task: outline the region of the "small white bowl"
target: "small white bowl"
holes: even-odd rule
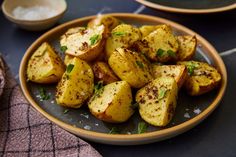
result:
[[[2,8],[3,12],[7,19],[16,24],[20,27],[27,30],[35,31],[44,30],[53,26],[64,14],[67,8],[67,5],[65,0],[5,0],[2,4]],[[13,10],[19,6],[24,7],[26,8],[36,6],[45,6],[51,8],[56,11],[56,15],[55,15],[51,17],[38,20],[30,20],[20,19],[16,18],[13,14]]]

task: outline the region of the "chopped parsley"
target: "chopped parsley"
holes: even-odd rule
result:
[[[187,64],[187,67],[188,73],[191,77],[193,75],[194,71],[198,66],[199,65],[192,63],[194,62],[191,62]]]
[[[163,49],[159,48],[156,53],[156,54],[158,57],[162,57],[164,55],[165,51]]]
[[[148,125],[144,122],[139,122],[138,125],[138,134],[140,134],[145,133],[148,127]]]
[[[99,38],[99,34],[97,34],[93,36],[89,39],[90,41],[90,45],[93,45],[97,43]]]
[[[103,89],[103,81],[99,81],[94,87],[94,93],[97,93],[102,87]]]
[[[167,91],[167,89],[162,88],[161,90],[160,88],[160,92],[158,98],[159,99],[165,98],[164,97]]]
[[[61,46],[60,49],[64,54],[67,49],[68,49],[67,46]]]
[[[120,132],[117,127],[112,127],[110,131],[109,130],[109,134],[119,134]]]
[[[63,113],[65,114],[69,112],[69,109],[65,109]]]
[[[176,53],[171,50],[168,50],[167,53],[168,55],[174,58],[176,57]]]
[[[136,61],[136,63],[140,68],[144,68],[144,66],[142,62],[140,61]]]
[[[134,109],[138,108],[139,107],[139,103],[135,102],[137,103],[131,103],[131,108]]]
[[[125,32],[113,32],[112,34],[116,36],[121,36],[125,35]]]
[[[74,66],[73,64],[69,64],[66,69],[66,72],[69,73],[73,70]]]
[[[50,99],[50,95],[46,93],[46,90],[45,89],[41,87],[39,90],[40,97],[42,100],[46,100]]]

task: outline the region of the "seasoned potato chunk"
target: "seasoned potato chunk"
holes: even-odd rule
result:
[[[161,26],[156,29],[156,30],[152,32],[141,40],[135,43],[135,48],[136,48],[141,52],[145,53],[152,61],[167,62],[175,59],[176,57],[176,53],[178,50],[179,46],[176,38],[173,34],[170,26],[166,25],[161,25]]]
[[[91,28],[78,27],[70,29],[63,35],[61,37],[60,43],[62,48],[64,49],[65,53],[74,56],[76,56],[84,60],[89,61],[94,60],[103,50],[103,48],[105,41],[104,37],[105,27],[102,25],[98,26]]]
[[[177,102],[177,97],[178,89],[177,84],[174,78],[170,77],[161,77],[154,80],[150,83],[144,87],[139,90],[136,95],[136,101],[139,105],[139,112],[142,118],[143,119],[150,124],[156,126],[166,126],[171,120],[175,111],[176,106]]]
[[[107,122],[118,123],[124,122],[130,118],[130,117],[134,112],[134,111],[131,106],[132,100],[132,96],[131,89],[129,85],[126,81],[117,81],[119,82],[114,82],[105,86],[96,92],[93,97],[89,100],[88,106],[92,114],[99,119],[100,119]]]
[[[124,48],[117,48],[115,52],[111,55],[108,61],[108,62],[110,66],[114,72],[120,79],[128,82],[131,86],[135,88],[139,88],[143,86],[149,82],[152,78],[151,71],[151,67],[150,67],[148,62],[147,61],[143,56],[136,52],[134,52]]]
[[[179,49],[177,53],[177,60],[180,61],[186,61],[192,59],[193,55],[194,56],[196,49],[197,44],[197,40],[195,36],[186,35],[184,36],[179,36],[177,37],[179,45]]]
[[[117,48],[123,47],[124,48],[128,48],[132,46],[134,42],[135,42],[141,38],[141,34],[138,28],[135,27],[131,25],[125,24],[120,24],[112,30],[111,35],[107,40],[106,43],[106,54],[108,59],[110,56],[115,50]]]
[[[61,59],[55,52],[51,46],[46,42],[44,42],[33,54],[30,58],[28,62],[27,71],[27,76],[30,81],[38,83],[53,83],[58,82],[61,78],[65,70],[65,67],[62,60]]]
[[[221,81],[221,76],[220,74],[215,68],[208,64],[203,62],[193,61],[186,61],[182,62],[178,62],[178,64],[187,66],[188,73],[189,75],[186,80],[184,85],[186,89],[188,94],[194,96],[203,94],[208,92],[212,90],[218,86]]]
[[[63,75],[61,80],[57,86],[56,97],[56,99],[57,103],[63,106],[74,108],[78,108],[91,96],[93,92],[94,82],[94,78],[92,70],[88,64],[86,62],[75,57],[67,66],[66,72]]]
[[[142,35],[142,38],[146,37],[148,35],[152,32],[156,30],[158,27],[163,26],[161,25],[144,25],[139,28]]]
[[[111,69],[107,63],[103,62],[95,62],[95,64],[93,66],[93,71],[95,76],[98,80],[103,81],[104,84],[108,84],[114,82],[119,81],[119,80]]]
[[[180,89],[184,83],[187,77],[188,73],[187,74],[187,69],[185,65],[152,65],[153,69],[153,72],[154,78],[165,77],[163,76],[168,77],[173,77],[176,81],[178,85],[178,89]]]
[[[97,16],[95,19],[91,20],[88,24],[88,27],[92,27],[91,28],[95,26],[104,25],[107,31],[107,33],[111,32],[112,30],[113,29],[120,24],[121,24],[121,21],[114,17],[109,15],[101,15]]]

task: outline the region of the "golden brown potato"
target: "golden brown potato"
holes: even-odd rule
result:
[[[143,87],[146,84],[152,79],[151,70],[151,68],[149,64],[145,58],[143,56],[136,52],[134,52],[124,48],[117,48],[115,52],[111,55],[108,61],[108,62],[110,66],[114,72],[120,79],[128,82],[132,87],[137,88]]]
[[[153,69],[153,72],[154,78],[165,77],[163,76],[167,77],[170,76],[168,77],[173,77],[176,81],[178,85],[179,90],[180,89],[184,83],[187,77],[188,73],[187,74],[187,69],[185,65],[152,65]]]
[[[62,78],[57,86],[56,95],[56,100],[58,104],[64,106],[74,108],[78,108],[91,96],[93,92],[94,82],[94,76],[92,70],[88,64],[84,61],[78,58],[74,57],[73,59],[67,66],[66,72],[63,74]]]
[[[33,54],[30,58],[28,62],[27,71],[27,76],[30,81],[38,83],[53,83],[58,82],[61,78],[65,70],[65,67],[61,59],[55,52],[51,46],[46,42],[44,42]]]
[[[105,50],[106,48],[106,55],[108,59],[110,56],[115,50],[117,48],[123,47],[124,48],[128,48],[132,46],[134,42],[135,42],[141,38],[141,34],[138,28],[135,27],[131,25],[125,24],[120,24],[112,30],[111,35],[108,39],[107,38]]]
[[[112,16],[108,15],[101,15],[97,16],[95,19],[91,20],[88,24],[88,27],[92,27],[91,28],[95,26],[104,25],[107,31],[107,33],[105,34],[107,34],[113,30],[111,29],[113,29],[120,24],[121,24],[121,21],[118,19]]]
[[[61,47],[65,52],[67,54],[72,55],[70,56],[75,56],[87,61],[91,61],[95,59],[103,50],[103,49],[105,42],[104,34],[105,32],[105,27],[103,25],[97,26],[90,28],[78,27],[69,29],[64,35],[63,34],[60,41]]]
[[[142,35],[142,38],[146,37],[148,35],[152,32],[156,30],[158,27],[163,26],[161,25],[144,25],[139,28]]]
[[[73,60],[74,56],[73,56],[66,54],[64,60],[64,64],[67,65]]]
[[[98,80],[103,81],[104,84],[108,84],[110,83],[119,81],[119,80],[111,69],[107,63],[103,62],[95,62],[95,64],[93,66],[93,71],[95,76]]]
[[[185,61],[181,62],[178,62],[178,64],[187,66],[188,73],[189,75],[186,80],[184,86],[186,89],[188,94],[194,96],[203,94],[208,92],[212,90],[218,86],[221,81],[221,76],[220,74],[215,68],[208,64],[203,62],[193,61]]]
[[[99,119],[107,122],[118,123],[124,122],[127,121],[134,112],[134,111],[131,106],[132,100],[132,96],[131,89],[129,85],[126,81],[117,81],[119,82],[114,82],[105,86],[95,93],[93,97],[89,100],[88,106],[92,114]]]
[[[170,26],[166,25],[161,25],[161,26],[156,29],[156,30],[152,32],[141,40],[135,43],[134,47],[137,49],[141,52],[145,53],[145,55],[149,57],[152,61],[166,62],[177,59],[176,58],[176,53],[178,50],[179,46],[176,38],[173,34]]]
[[[186,61],[192,59],[195,53],[197,44],[197,40],[195,36],[186,35],[184,36],[179,36],[177,37],[179,45],[179,49],[177,53],[177,60],[180,61]]]
[[[178,90],[177,84],[174,78],[172,77],[160,77],[150,82],[150,83],[139,90],[136,95],[136,101],[139,105],[139,112],[142,118],[143,119],[150,124],[156,126],[166,126],[171,120],[174,114],[177,102],[177,98]]]

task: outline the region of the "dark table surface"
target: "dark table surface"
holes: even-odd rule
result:
[[[236,86],[236,52],[228,55],[221,55],[226,65],[228,73],[228,85],[225,95],[218,108],[204,121],[196,127],[185,133],[174,138],[160,142],[146,145],[134,146],[116,146],[93,143],[89,142],[91,144],[104,156],[149,156],[157,156],[168,157],[172,156],[179,157],[207,157],[211,156],[218,157],[236,157],[236,110],[235,94]],[[64,17],[59,22],[59,24],[81,17],[100,13],[123,12],[127,12],[131,13],[135,12],[157,16],[169,19],[184,25],[198,33],[204,37],[220,52],[236,48],[236,10],[221,13],[204,15],[190,15],[170,13],[158,11],[145,7],[131,0],[79,0],[68,0],[68,9]],[[5,19],[5,18],[0,10],[0,50],[15,75],[18,79],[18,71],[20,62],[26,50],[34,40],[35,40],[45,32],[31,32],[25,31],[19,28]]]

